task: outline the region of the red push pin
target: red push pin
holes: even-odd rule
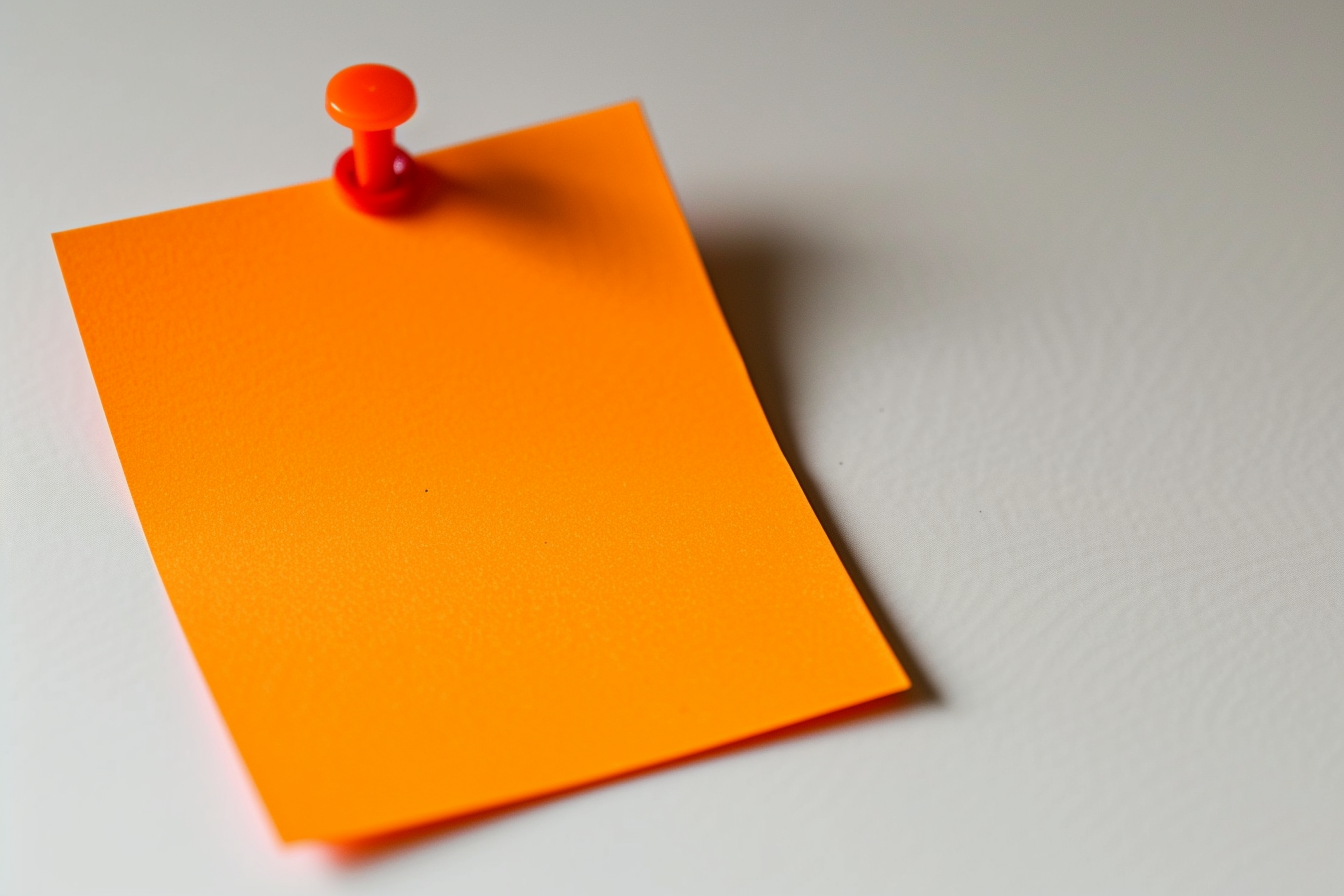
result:
[[[343,69],[329,81],[326,91],[326,109],[335,121],[353,131],[353,147],[338,158],[332,175],[346,199],[359,210],[374,214],[393,214],[407,210],[416,198],[419,178],[415,162],[405,150],[395,145],[393,138],[394,129],[412,116],[417,106],[414,86],[408,77],[394,68],[376,64],[362,64]]]

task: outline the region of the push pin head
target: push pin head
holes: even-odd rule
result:
[[[326,109],[333,119],[353,131],[353,147],[338,158],[332,176],[348,201],[362,211],[377,214],[394,214],[407,209],[415,200],[418,174],[415,162],[405,150],[396,146],[393,139],[394,129],[410,118],[416,109],[415,89],[409,78],[395,68],[374,64],[361,64],[344,69],[331,78],[326,91]]]

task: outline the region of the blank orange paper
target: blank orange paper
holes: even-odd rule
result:
[[[154,558],[188,640],[282,838],[347,841],[553,792],[673,759],[907,688],[907,680],[850,581],[771,435],[638,109],[634,103],[421,156],[445,185],[432,205],[405,219],[373,219],[345,207],[329,180],[54,235],[56,248],[109,424]]]

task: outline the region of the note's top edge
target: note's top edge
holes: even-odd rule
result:
[[[106,227],[218,206],[222,204],[253,201],[266,197],[299,191],[319,189],[333,182],[329,174],[314,180],[264,189],[236,195],[68,228],[52,232],[50,236],[59,247],[61,239],[74,234]],[[425,159],[463,148],[547,126],[558,122],[630,108],[642,117],[647,128],[647,117],[644,113],[642,101],[637,98],[631,98],[581,112],[559,116],[508,130],[483,135],[463,142],[412,153],[414,159]]]

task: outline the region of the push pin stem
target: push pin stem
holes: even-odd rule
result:
[[[353,131],[353,150],[357,180],[361,188],[377,192],[385,191],[394,185],[396,179],[394,170],[395,148],[393,137],[394,133],[393,129],[373,131]]]
[[[346,199],[358,209],[375,214],[391,214],[406,210],[415,200],[417,169],[410,156],[394,143],[394,129],[411,117],[417,107],[414,85],[403,73],[391,67],[374,64],[361,64],[337,72],[326,88],[326,108],[332,119],[353,131],[353,146],[337,160],[333,176]]]

